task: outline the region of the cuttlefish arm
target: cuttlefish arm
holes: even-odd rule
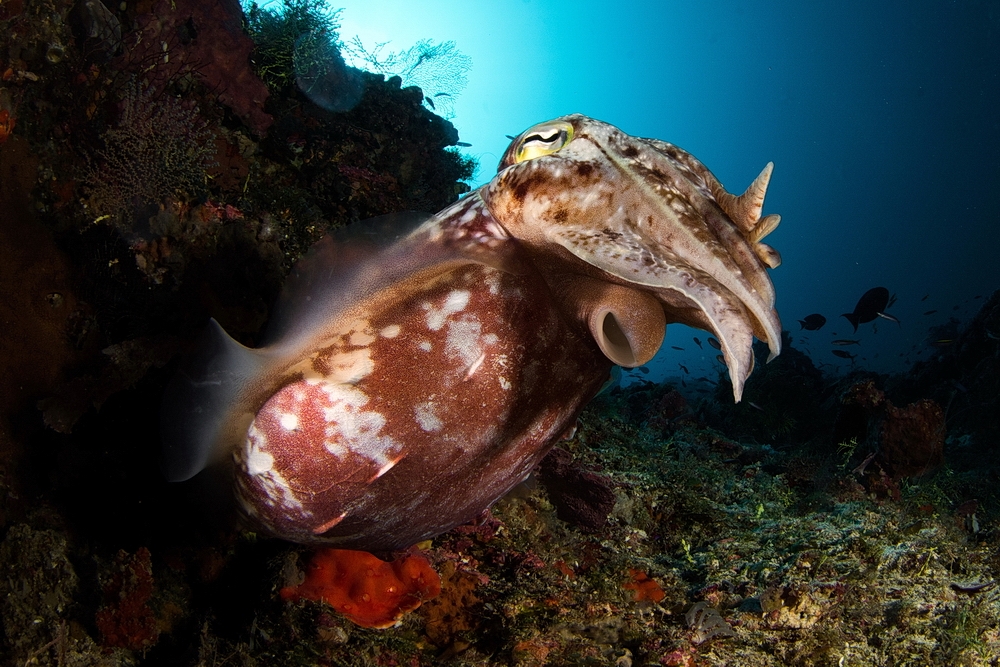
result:
[[[483,196],[495,218],[535,253],[535,263],[553,274],[576,272],[640,289],[658,297],[669,320],[711,330],[718,337],[738,401],[753,364],[752,339],[755,335],[768,343],[772,358],[780,352],[780,322],[774,307],[775,294],[765,268],[778,263],[778,255],[759,242],[777,223],[777,216],[760,216],[771,168],[767,167],[743,196],[729,195],[703,165],[684,151],[664,142],[631,137],[610,125],[575,114],[535,126],[514,140],[501,162],[501,170]]]

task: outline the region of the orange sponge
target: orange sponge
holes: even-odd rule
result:
[[[368,552],[340,549],[323,548],[315,553],[308,567],[305,579],[301,585],[283,588],[279,593],[284,600],[308,599],[325,601],[357,625],[370,628],[386,628],[392,626],[407,612],[416,609],[424,601],[440,594],[440,579],[427,560],[419,554],[411,554],[391,562],[382,561]]]

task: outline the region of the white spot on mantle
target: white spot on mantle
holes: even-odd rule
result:
[[[282,428],[287,431],[293,431],[297,429],[299,424],[299,420],[297,415],[293,413],[282,413],[279,418],[279,422]]]
[[[414,416],[423,431],[428,432],[436,432],[441,430],[443,424],[439,417],[435,414],[435,406],[433,402],[428,401],[414,406]]]
[[[428,303],[423,304],[423,308],[427,311],[426,320],[428,328],[434,331],[441,329],[444,325],[449,315],[459,312],[465,309],[469,301],[471,295],[469,291],[465,290],[453,290],[447,296],[443,305],[439,309],[434,307]]]
[[[401,330],[401,325],[395,324],[384,327],[380,332],[380,335],[386,338],[392,339],[398,336]]]

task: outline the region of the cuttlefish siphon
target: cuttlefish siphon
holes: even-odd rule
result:
[[[534,126],[511,142],[495,179],[408,231],[368,225],[320,242],[290,274],[262,347],[249,350],[234,341],[213,321],[200,354],[169,386],[164,403],[164,468],[169,480],[185,480],[216,462],[232,460],[238,506],[256,528],[287,540],[377,551],[404,548],[475,518],[525,477],[574,423],[583,406],[597,393],[613,365],[637,368],[650,360],[661,345],[667,323],[679,322],[710,331],[719,340],[737,402],[753,365],[752,337],[767,341],[772,358],[780,352],[780,325],[766,268],[779,265],[779,254],[760,240],[777,226],[778,215],[760,215],[772,167],[770,163],[742,196],[731,195],[696,158],[669,143],[630,136],[608,124],[577,114]]]

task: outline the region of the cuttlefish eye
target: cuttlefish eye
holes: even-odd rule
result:
[[[573,126],[566,122],[551,122],[538,125],[525,132],[514,155],[514,162],[519,163],[554,153],[566,146],[573,138]]]

